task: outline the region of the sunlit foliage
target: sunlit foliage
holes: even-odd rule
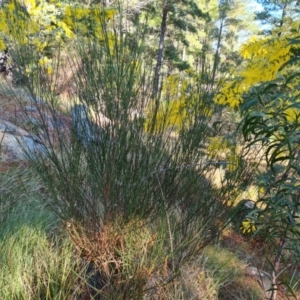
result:
[[[197,113],[202,116],[210,117],[212,114],[212,109],[205,100],[205,94],[200,92],[197,86],[196,78],[188,74],[189,70],[180,74],[174,74],[169,76],[165,79],[162,91],[162,101],[156,117],[156,129],[163,128],[169,128],[178,132],[183,128],[187,128],[193,124],[195,113]],[[152,119],[152,109],[150,109],[151,113],[148,119]],[[149,106],[152,107],[153,103]]]
[[[30,45],[39,58],[39,65],[44,66],[48,74],[52,73],[51,59],[54,49],[60,48],[66,46],[67,42],[73,40],[78,36],[82,36],[95,38],[99,41],[103,38],[101,33],[104,23],[113,18],[116,12],[112,9],[108,9],[104,11],[97,8],[72,6],[68,4],[64,4],[58,1],[49,1],[22,0],[16,1],[12,0],[3,6],[0,10],[0,51],[8,48],[11,43],[16,43],[20,46],[25,45]],[[32,71],[29,66],[25,71],[29,73]]]
[[[240,54],[243,59],[243,65],[237,70],[232,70],[232,80],[229,80],[222,89],[220,93],[215,98],[215,102],[222,105],[228,105],[233,108],[238,107],[243,101],[243,94],[249,91],[251,87],[261,83],[271,81],[283,75],[286,75],[289,70],[281,70],[282,66],[293,57],[292,46],[295,47],[289,42],[299,34],[299,22],[288,20],[285,26],[273,32],[272,36],[266,37],[253,37],[241,47]]]

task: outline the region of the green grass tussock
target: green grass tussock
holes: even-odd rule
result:
[[[0,244],[0,298],[4,300],[24,299],[68,299],[73,293],[77,278],[76,271],[77,261],[73,254],[72,245],[66,235],[59,234],[58,229],[59,221],[55,215],[47,209],[46,205],[37,200],[38,194],[39,183],[33,175],[19,169],[17,173],[12,173],[0,174],[3,180],[6,184],[2,187],[0,195],[1,201]]]

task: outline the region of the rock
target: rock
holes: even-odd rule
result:
[[[10,162],[14,161],[18,161],[27,160],[29,154],[31,158],[37,155],[45,154],[46,150],[45,146],[43,144],[37,137],[23,129],[7,121],[0,120],[0,161]]]
[[[0,119],[0,132],[6,132],[4,133],[14,134],[18,136],[26,136],[30,134],[25,130],[19,127],[8,121]]]
[[[65,125],[63,121],[59,118],[53,118],[52,116],[46,115],[42,116],[42,119],[40,116],[36,117],[30,115],[26,117],[26,121],[32,124],[32,125],[40,127],[43,131],[47,130],[48,131],[52,131],[57,130],[64,129]]]
[[[241,208],[242,209],[251,210],[255,208],[255,202],[253,200],[249,199],[242,199],[238,202],[237,206]]]
[[[84,105],[80,104],[76,104],[71,110],[72,118],[72,128],[75,134],[79,141],[81,141],[84,146],[87,146],[96,141],[95,130],[95,125],[90,119],[88,115],[87,107]]]
[[[41,126],[41,122],[36,118],[32,116],[27,116],[27,122],[35,126]]]
[[[245,275],[249,276],[253,278],[259,283],[266,293],[267,294],[268,294],[271,292],[269,291],[272,287],[272,281],[271,274],[267,273],[267,272],[260,270],[255,267],[252,267],[250,266],[245,269]]]
[[[72,107],[71,111],[72,119],[72,129],[76,136],[78,140],[82,142],[85,147],[104,141],[105,133],[103,127],[111,122],[108,118],[103,115],[98,115],[95,120],[95,122],[91,120],[87,106],[83,104],[77,104]]]
[[[38,97],[34,97],[30,95],[26,95],[28,96],[24,96],[23,98],[31,103],[31,105],[35,105],[37,104],[44,105],[48,107],[48,105],[46,101]]]
[[[255,205],[255,202],[251,200],[246,199],[246,202],[244,204],[245,207],[249,209],[254,209]]]

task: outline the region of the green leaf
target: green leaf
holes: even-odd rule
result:
[[[258,102],[258,99],[252,99],[250,100],[249,100],[243,103],[240,108],[242,112],[244,112],[248,111],[251,107],[255,106]]]
[[[299,62],[300,58],[300,57],[294,57],[292,58],[286,62],[282,64],[283,65],[279,68],[278,72],[281,72],[284,68],[288,66],[293,65]]]

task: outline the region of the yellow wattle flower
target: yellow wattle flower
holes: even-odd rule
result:
[[[5,42],[4,41],[0,39],[0,50],[5,50],[6,48]]]
[[[292,37],[296,37],[299,31],[299,22],[296,23],[290,20],[293,27],[298,29],[292,32],[289,26],[285,27],[286,31],[278,38],[278,34],[274,33],[274,36],[260,38],[258,37],[252,37],[240,48],[240,54],[244,61],[240,68],[233,73],[233,79],[227,83],[215,97],[214,102],[221,105],[227,105],[233,108],[238,107],[243,101],[243,94],[248,91],[252,87],[258,84],[274,80],[278,77],[280,69],[286,62],[290,60],[292,56],[291,49],[290,40]],[[284,30],[282,27],[280,30]]]

